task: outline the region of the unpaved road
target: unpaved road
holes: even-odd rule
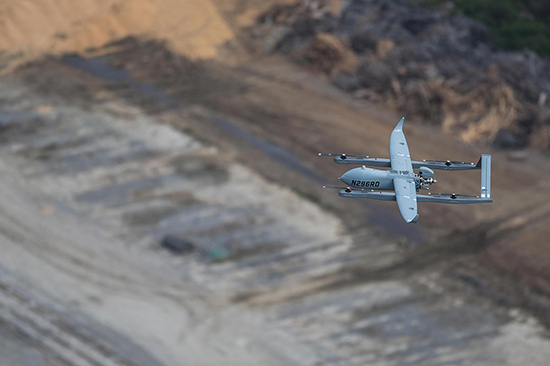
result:
[[[350,232],[336,216],[289,189],[284,188],[235,161],[241,157],[222,140],[218,146],[197,141],[196,130],[183,131],[188,120],[219,115],[220,111],[196,108],[190,113],[143,112],[138,98],[120,97],[121,87],[57,62],[50,61],[29,67],[1,80],[0,185],[0,361],[7,365],[374,365],[422,364],[545,365],[550,348],[542,325],[522,310],[496,300],[444,251],[423,253],[367,226]],[[176,258],[158,247],[159,240],[166,234],[177,234],[194,242],[197,248],[193,254]],[[263,156],[256,149],[257,163],[277,159]],[[474,249],[457,245],[457,256]],[[253,146],[242,146],[243,151],[255,151]]]

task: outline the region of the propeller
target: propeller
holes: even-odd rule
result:
[[[443,196],[447,196],[451,198],[451,199],[455,199],[459,197],[474,198],[479,198],[479,196],[466,195],[453,193],[435,193],[430,192],[428,195],[441,197]]]

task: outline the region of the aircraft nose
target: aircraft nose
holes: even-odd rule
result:
[[[351,184],[351,180],[352,180],[350,176],[350,171],[344,173],[339,179],[346,184],[349,185]]]

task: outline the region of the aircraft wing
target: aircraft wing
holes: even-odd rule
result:
[[[391,169],[405,174],[409,174],[413,173],[409,150],[408,146],[403,130],[404,118],[402,118],[392,132],[390,136],[390,157]]]
[[[414,180],[409,178],[397,178],[393,180],[394,182],[394,186],[397,203],[401,214],[404,220],[408,223],[414,223],[418,220],[417,205],[416,188]]]

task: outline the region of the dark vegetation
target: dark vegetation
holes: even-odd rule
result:
[[[526,48],[534,51],[544,57],[550,57],[550,1],[546,0],[455,0],[451,3],[447,0],[417,0],[422,4],[433,6],[441,10],[450,12],[454,14],[461,14],[479,21],[489,27],[496,48],[507,50],[520,50]]]

